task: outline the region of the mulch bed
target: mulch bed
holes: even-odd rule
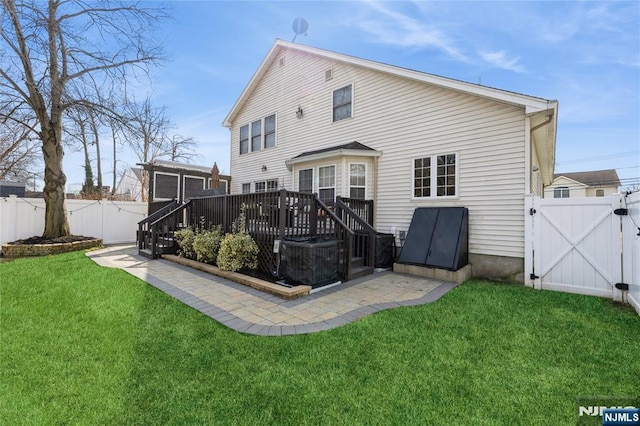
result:
[[[50,244],[71,243],[81,241],[94,240],[94,237],[78,236],[70,235],[72,236],[68,236],[53,238],[47,238],[43,237],[35,236],[28,238],[6,243],[6,244],[11,245],[25,245],[46,244]]]

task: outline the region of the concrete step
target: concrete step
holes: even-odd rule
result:
[[[374,268],[372,267],[364,266],[360,266],[351,269],[351,280],[365,276],[369,275],[374,273]]]

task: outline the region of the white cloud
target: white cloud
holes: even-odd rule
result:
[[[459,50],[446,34],[433,25],[426,22],[422,22],[417,19],[395,11],[377,2],[366,2],[377,15],[368,19],[363,19],[357,26],[374,37],[375,42],[408,48],[434,48],[442,51],[452,58],[468,63],[470,59]]]
[[[494,66],[502,69],[516,72],[521,73],[525,73],[526,69],[522,65],[518,64],[520,57],[511,58],[507,57],[507,53],[503,50],[498,51],[490,52],[479,52],[480,57],[486,62]]]

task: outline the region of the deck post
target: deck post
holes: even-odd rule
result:
[[[314,193],[309,214],[309,228],[310,236],[313,237],[317,236],[318,214],[318,205],[316,201],[318,196],[317,193]]]
[[[287,201],[287,189],[281,189],[279,196],[279,239],[282,240],[285,236],[286,227],[287,209],[286,201]]]

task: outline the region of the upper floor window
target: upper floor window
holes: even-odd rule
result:
[[[346,118],[350,118],[352,115],[352,85],[349,85],[342,88],[338,89],[333,92],[333,122],[339,121]]]
[[[240,128],[240,154],[245,154],[249,152],[249,125],[245,125]]]
[[[276,115],[273,114],[263,119],[256,120],[244,126],[240,127],[239,144],[239,153],[242,154],[259,151],[264,148],[274,147],[276,144]]]
[[[413,198],[455,196],[458,194],[457,187],[457,154],[448,154],[444,155],[436,155],[414,159],[413,164]]]
[[[264,148],[274,147],[276,140],[275,136],[276,128],[276,118],[275,114],[265,118],[264,123],[265,130],[264,141]]]
[[[569,188],[567,187],[558,187],[554,189],[554,198],[568,198],[570,197]]]
[[[258,151],[261,149],[262,139],[262,135],[261,137],[262,131],[261,132],[262,124],[262,120],[258,120],[251,123],[251,148],[252,152]]]
[[[596,197],[604,197],[604,190],[602,189],[597,189],[596,192]]]

